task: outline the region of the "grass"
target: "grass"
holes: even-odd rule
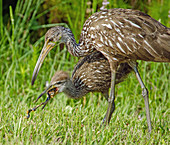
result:
[[[3,23],[3,17],[0,11],[0,19],[1,30],[0,49],[0,62],[1,66],[0,85],[0,144],[143,144],[170,144],[169,136],[170,112],[169,106],[170,106],[169,96],[170,92],[170,74],[169,72],[170,64],[166,63],[161,63],[145,62],[139,61],[139,70],[146,86],[149,90],[150,108],[153,131],[149,139],[144,105],[144,101],[141,94],[141,89],[133,73],[122,83],[116,86],[116,109],[108,127],[100,127],[101,122],[105,114],[107,107],[107,103],[101,94],[95,93],[91,93],[79,100],[68,99],[64,94],[60,94],[53,98],[43,110],[39,109],[31,115],[29,120],[24,119],[27,110],[35,105],[33,102],[44,89],[46,81],[50,79],[56,70],[63,70],[71,72],[78,59],[71,56],[64,47],[63,51],[58,47],[51,51],[45,60],[43,65],[40,71],[34,86],[31,86],[31,79],[33,70],[37,59],[44,42],[44,37],[36,38],[36,43],[32,42],[33,31],[37,31],[38,28],[45,28],[58,24],[41,25],[37,25],[37,20],[49,11],[38,13],[43,1],[39,0],[25,1],[19,0],[15,10],[11,7],[9,8],[10,16],[10,20],[6,27]],[[163,15],[169,4],[167,0],[165,5],[157,3],[148,5],[148,10],[156,20],[161,19],[166,26],[170,26],[169,21],[166,17],[167,10]],[[67,14],[68,22],[77,38],[79,37],[78,26],[83,26],[85,13],[78,13],[79,16],[75,22],[71,19],[71,15]],[[113,1],[109,7],[114,6],[119,7],[122,2],[116,0],[114,4]],[[87,6],[83,3],[77,9],[77,14],[80,8],[84,12]],[[98,1],[94,1],[92,8],[97,10]],[[123,7],[130,8],[129,4],[123,3]],[[45,100],[45,96],[39,100],[37,104]],[[2,10],[2,0],[0,0],[0,10]]]

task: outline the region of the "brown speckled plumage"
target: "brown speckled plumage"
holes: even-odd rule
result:
[[[88,93],[88,91],[93,92],[93,91],[102,92],[107,90],[110,88],[111,80],[111,75],[110,66],[108,61],[102,54],[98,52],[94,52],[94,53],[85,57],[78,62],[73,71],[72,78],[76,88],[82,90],[80,89],[85,89]],[[119,67],[116,74],[116,84],[122,82],[127,75],[132,69],[127,63],[122,63]]]
[[[52,48],[58,43],[64,43],[71,54],[75,56],[80,57],[88,55],[95,51],[99,51],[106,57],[109,62],[111,71],[111,90],[110,95],[108,100],[109,104],[106,120],[107,125],[109,123],[109,119],[108,119],[111,114],[111,109],[114,105],[115,93],[115,86],[116,72],[120,63],[127,62],[132,68],[135,72],[138,80],[142,89],[142,94],[145,101],[146,113],[149,130],[151,133],[151,124],[149,110],[149,103],[148,92],[141,78],[137,69],[136,62],[138,60],[150,61],[159,62],[170,62],[170,28],[168,28],[148,15],[144,13],[137,10],[127,9],[117,9],[111,9],[98,12],[91,15],[84,23],[80,38],[78,45],[70,29],[59,26],[51,28],[46,34],[45,39],[45,44],[42,50],[34,70],[32,78],[32,84],[33,84],[38,74],[40,68],[45,57]]]
[[[170,62],[170,28],[166,27],[148,15],[137,10],[125,9],[109,9],[111,10],[102,11],[95,13],[88,18],[83,27],[82,34],[81,32],[80,46],[84,47],[84,49],[95,49],[103,53],[104,56],[111,60],[115,62],[120,62],[128,59],[135,60],[155,61],[158,62]]]
[[[70,81],[73,82],[68,84],[72,84],[75,88],[75,89],[70,90],[72,94],[67,93],[69,97],[76,99],[80,98],[86,94],[90,92],[100,92],[106,94],[108,94],[111,82],[111,73],[109,63],[107,59],[99,52],[95,52],[81,59],[80,59],[76,66],[74,68],[71,79],[68,74],[68,73],[61,71],[57,71],[52,78],[50,84],[50,86],[55,84],[58,82],[65,82],[60,84],[61,85],[65,84],[66,81]],[[117,84],[123,81],[131,71],[133,69],[126,63],[122,63],[119,67],[117,72],[116,79],[116,84]],[[74,90],[74,92],[72,92],[72,90]],[[65,86],[68,87],[70,86]]]
[[[68,73],[63,71],[57,71],[52,78],[50,83],[48,87],[43,91],[37,99],[36,102],[43,94],[47,93],[49,95],[48,96],[47,100],[39,105],[38,105],[33,108],[28,110],[27,114],[28,114],[26,118],[30,118],[30,112],[34,111],[42,105],[44,105],[43,108],[44,108],[46,104],[47,104],[51,97],[54,97],[57,93],[62,92],[63,92],[69,97],[74,99],[78,99],[81,98],[90,92],[100,92],[103,94],[107,101],[108,101],[109,94],[109,90],[111,83],[111,72],[109,63],[107,59],[99,52],[95,52],[91,54],[80,59],[79,61],[74,68],[71,79]],[[116,84],[117,84],[123,81],[128,75],[132,70],[132,68],[127,64],[129,63],[122,63],[118,68],[116,75]],[[113,112],[115,108],[113,106],[111,111]],[[106,114],[105,117],[103,121],[104,122],[106,118]],[[109,119],[110,120],[111,119],[111,115],[110,114]]]

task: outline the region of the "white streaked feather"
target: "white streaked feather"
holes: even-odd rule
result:
[[[122,39],[120,38],[122,37],[118,37],[118,40],[123,43]]]
[[[102,15],[98,18],[102,19],[100,18],[104,18],[106,17]]]
[[[120,29],[119,29],[115,27],[116,32],[120,34],[121,33]]]
[[[101,24],[104,26],[110,29],[112,29],[112,27],[109,23],[107,24]]]
[[[111,41],[109,39],[108,41],[110,46],[113,48],[113,45]]]
[[[101,73],[101,71],[97,70],[95,72]]]
[[[91,38],[95,38],[95,35],[93,34],[92,33]]]
[[[147,46],[148,45],[159,57],[159,55],[153,48],[145,39],[144,42]],[[152,54],[152,53],[151,52],[151,54]]]
[[[125,21],[130,23],[131,25],[140,29],[142,28],[138,25],[129,20],[125,19],[124,18]]]
[[[100,47],[103,47],[105,45],[101,44],[98,43],[97,45]]]
[[[100,41],[103,42],[103,38],[101,34],[100,37]]]
[[[97,28],[93,27],[90,27],[90,30],[95,30]]]
[[[103,16],[104,15],[108,12],[102,12]]]
[[[132,52],[132,51],[126,43],[124,41],[124,43],[128,49],[128,50]]]
[[[110,55],[103,51],[100,52],[107,58],[107,56],[108,56]],[[111,58],[116,61],[118,60],[114,57]]]
[[[117,47],[124,53],[126,53],[122,48],[120,44],[117,42],[116,43]]]
[[[119,25],[112,20],[109,21],[112,22],[115,26],[119,27]]]
[[[142,45],[134,38],[131,39],[139,45]]]
[[[139,37],[144,38],[141,34],[138,34]]]
[[[87,87],[92,88],[93,86],[88,85],[90,86]]]

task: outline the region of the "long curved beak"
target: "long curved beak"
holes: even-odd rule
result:
[[[32,86],[34,84],[34,80],[35,81],[39,71],[43,62],[45,58],[49,52],[54,46],[55,45],[50,44],[52,45],[48,44],[48,41],[46,42],[45,43],[39,57],[33,72],[32,79]]]

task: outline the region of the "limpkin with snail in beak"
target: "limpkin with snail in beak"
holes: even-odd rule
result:
[[[47,93],[48,95],[47,100],[39,105],[38,105],[33,108],[28,110],[27,114],[28,114],[27,118],[29,118],[30,115],[29,115],[31,111],[35,111],[40,106],[44,105],[43,109],[48,102],[51,98],[52,98],[58,93],[63,92],[69,97],[75,99],[79,99],[86,95],[87,93],[92,92],[101,92],[108,101],[108,94],[111,83],[111,72],[109,63],[107,59],[99,52],[95,52],[85,57],[81,59],[80,59],[76,66],[74,68],[71,79],[68,74],[68,73],[61,71],[57,71],[52,78],[50,84],[41,94],[37,99],[36,102],[43,94]],[[120,64],[116,73],[116,84],[117,84],[123,81],[132,70],[132,68],[127,64],[129,63],[124,63]],[[111,116],[114,110],[114,105],[112,105],[111,115],[109,117],[109,121],[111,118]],[[103,122],[104,124],[105,119],[104,117]]]
[[[115,94],[115,81],[117,68],[120,63],[124,62],[128,62],[131,66],[135,72],[142,89],[142,94],[144,98],[145,103],[147,120],[148,124],[149,132],[151,132],[151,124],[149,110],[148,92],[140,76],[136,65],[136,61],[139,60],[159,62],[170,62],[170,28],[168,28],[148,15],[144,13],[137,10],[125,9],[109,9],[92,14],[85,22],[81,34],[80,39],[78,45],[70,29],[61,26],[52,28],[47,31],[45,38],[45,43],[38,60],[33,73],[32,80],[33,85],[44,59],[50,50],[56,45],[60,43],[65,43],[68,50],[72,55],[79,57],[84,56],[90,54],[94,51],[100,51],[108,60],[110,64],[111,72],[111,89],[110,94],[108,100],[109,104],[106,117],[106,123],[109,124],[109,117],[111,113],[112,104],[114,104]]]

